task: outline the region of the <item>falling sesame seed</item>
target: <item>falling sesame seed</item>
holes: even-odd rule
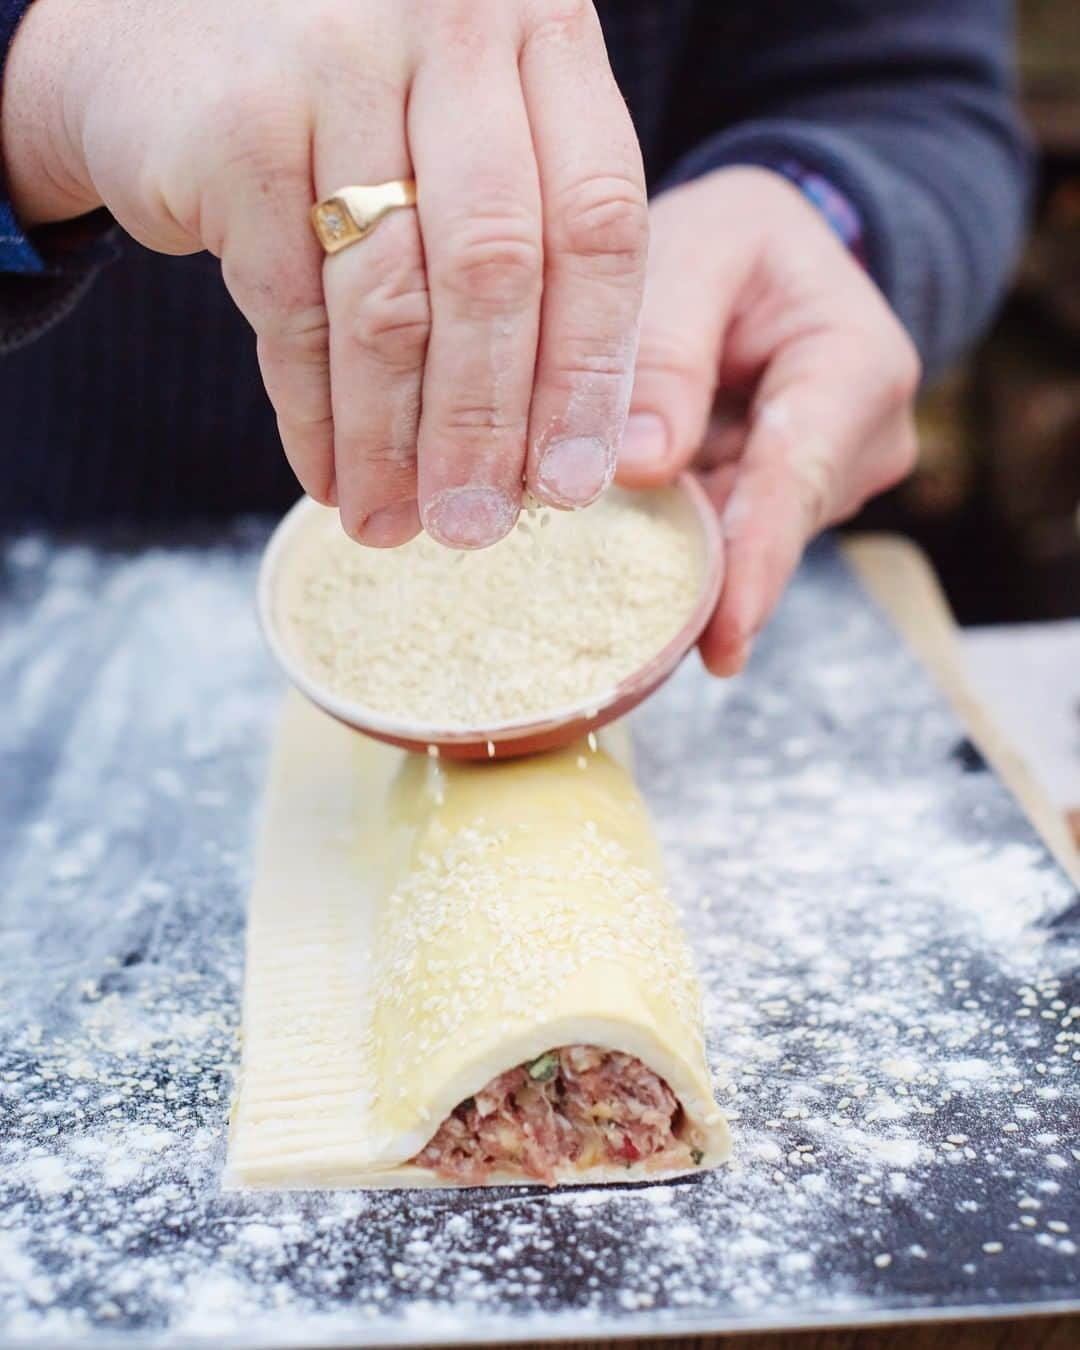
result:
[[[1003,1251],[1003,1244],[999,1241],[990,1241],[982,1243],[982,1250],[987,1254],[997,1254]]]
[[[881,1253],[874,1256],[874,1264],[877,1268],[882,1269],[886,1268],[892,1264],[892,1255],[888,1253]]]

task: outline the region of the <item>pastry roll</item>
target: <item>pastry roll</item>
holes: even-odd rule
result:
[[[226,1185],[281,1188],[587,1183],[669,1177],[716,1165],[729,1153],[726,1125],[712,1097],[696,978],[643,804],[613,742],[528,759],[479,765],[444,764],[367,741],[290,694],[279,730],[260,835],[249,915],[242,1060],[230,1128]]]

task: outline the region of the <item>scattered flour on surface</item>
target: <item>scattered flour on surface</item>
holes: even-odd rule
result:
[[[239,1016],[250,828],[280,686],[248,617],[255,556],[239,546],[129,556],[24,547],[6,559],[26,598],[0,620],[0,752],[18,767],[8,824],[0,971],[0,1340],[75,1347],[94,1334],[133,1347],[162,1342],[309,1344],[640,1335],[826,1317],[839,1324],[926,1306],[1074,1296],[1077,1276],[1080,1042],[1074,890],[1050,863],[993,779],[958,766],[956,720],[881,634],[881,622],[813,553],[743,680],[718,684],[685,667],[639,717],[636,773],[650,801],[705,992],[709,1054],[733,1128],[734,1161],[715,1173],[661,1186],[448,1193],[225,1193],[220,1184]],[[107,843],[90,872],[53,863],[98,831]]]

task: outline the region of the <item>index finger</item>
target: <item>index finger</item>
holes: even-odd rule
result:
[[[521,74],[537,158],[543,203],[545,273],[538,352],[529,422],[527,482],[538,498],[558,507],[586,506],[610,483],[630,401],[648,242],[648,207],[640,151],[626,106],[610,71],[599,22],[591,5],[580,5],[572,16],[547,22],[527,37],[521,59]]]

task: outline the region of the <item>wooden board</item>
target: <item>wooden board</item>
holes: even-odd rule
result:
[[[1045,795],[1023,758],[1022,750],[1012,744],[976,696],[967,677],[953,619],[945,596],[929,562],[918,546],[896,535],[863,535],[846,540],[842,550],[860,578],[952,704],[974,743],[1015,796],[1064,869],[1080,884],[1080,858],[1067,823]]]
[[[731,1337],[681,1338],[658,1340],[571,1342],[564,1343],[569,1350],[614,1350],[631,1344],[641,1350],[1074,1350],[1080,1339],[1080,1319],[1064,1317],[1034,1317],[1026,1319],[964,1324],[949,1323],[888,1329],[743,1335]]]

